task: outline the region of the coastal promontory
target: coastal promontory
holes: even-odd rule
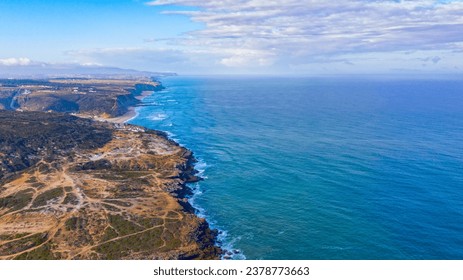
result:
[[[44,106],[51,95],[58,103],[73,100],[81,109],[84,97],[68,97],[80,92],[62,93],[65,97],[45,91],[41,105],[30,100],[42,100],[41,94],[34,91],[16,83],[11,88],[12,95],[1,103],[10,110],[0,110],[0,259],[220,259],[220,249],[215,244],[216,231],[211,230],[204,219],[197,217],[185,196],[189,192],[184,183],[197,180],[193,166],[194,158],[191,152],[168,139],[164,133],[126,124],[98,121],[49,110],[32,110],[34,106]],[[134,83],[131,91],[122,86],[120,92],[105,95],[107,99],[117,102],[119,93],[127,91],[129,98],[137,91],[152,90],[156,84],[140,85]],[[108,108],[95,108],[94,114],[120,115],[125,109],[108,110]],[[85,95],[91,96],[90,87],[96,92],[95,85],[90,85]],[[78,92],[83,87],[81,83],[64,86],[79,87]],[[23,107],[27,104],[29,110],[15,108],[18,104]],[[57,87],[56,82],[51,82],[45,87]],[[103,94],[96,99],[105,99]],[[77,109],[76,113],[86,113]],[[108,88],[115,87],[112,83]]]

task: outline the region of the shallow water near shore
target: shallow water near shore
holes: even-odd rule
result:
[[[165,90],[146,97],[131,123],[168,132],[170,137],[193,151],[199,160],[197,167],[206,179],[192,186],[198,192],[191,203],[217,228],[223,231],[222,237],[224,248],[241,250],[233,258],[262,259],[463,259],[463,81],[441,81],[358,79],[341,79],[210,77],[170,77],[162,80]]]

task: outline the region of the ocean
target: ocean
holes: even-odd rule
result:
[[[190,186],[196,193],[190,200],[200,214],[221,232],[219,239],[223,249],[236,250],[233,259],[400,259],[463,259],[463,80],[417,80],[366,78],[216,77],[168,77],[161,80],[166,89],[144,99],[131,123],[167,132],[170,137],[193,151],[199,161],[196,167],[205,180]]]

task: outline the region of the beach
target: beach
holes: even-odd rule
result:
[[[104,119],[105,120],[110,122],[122,124],[120,123],[126,123],[137,116],[136,108],[138,108],[135,106],[130,106],[127,108],[128,112],[121,116],[112,118]],[[155,93],[157,91],[141,91],[143,92],[139,95],[134,97],[139,101],[141,101],[148,96],[149,96]]]
[[[98,118],[98,120],[103,121],[107,121],[120,124],[125,123],[134,118],[137,116],[136,109],[136,107],[131,106],[127,108],[128,112],[121,116],[112,118]]]

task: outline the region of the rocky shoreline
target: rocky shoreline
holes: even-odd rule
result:
[[[190,183],[195,183],[204,179],[195,175],[199,173],[195,168],[195,164],[197,161],[192,151],[184,147],[181,148],[185,150],[183,156],[186,160],[186,162],[176,167],[180,170],[178,177],[173,177],[172,179],[179,178],[182,182],[177,189],[173,190],[172,194],[178,198],[178,202],[182,206],[184,211],[196,215],[196,210],[189,202],[187,198],[192,195],[192,189],[186,185]],[[203,248],[207,248],[206,250],[216,259],[221,258],[222,255],[227,253],[222,250],[217,244],[217,239],[219,232],[217,229],[211,229],[208,222],[202,217],[203,222],[198,232],[197,239]],[[170,139],[167,134],[161,131],[156,131],[157,134],[163,137],[173,145],[181,147],[178,143]],[[191,256],[184,256],[184,259],[192,259]]]
[[[220,259],[223,252],[217,245],[217,230],[212,230],[205,219],[197,217],[187,198],[191,191],[187,184],[200,180],[194,167],[195,159],[193,153],[167,137],[165,133],[132,125],[84,119],[64,114],[35,112],[0,111],[0,171],[0,259]]]

